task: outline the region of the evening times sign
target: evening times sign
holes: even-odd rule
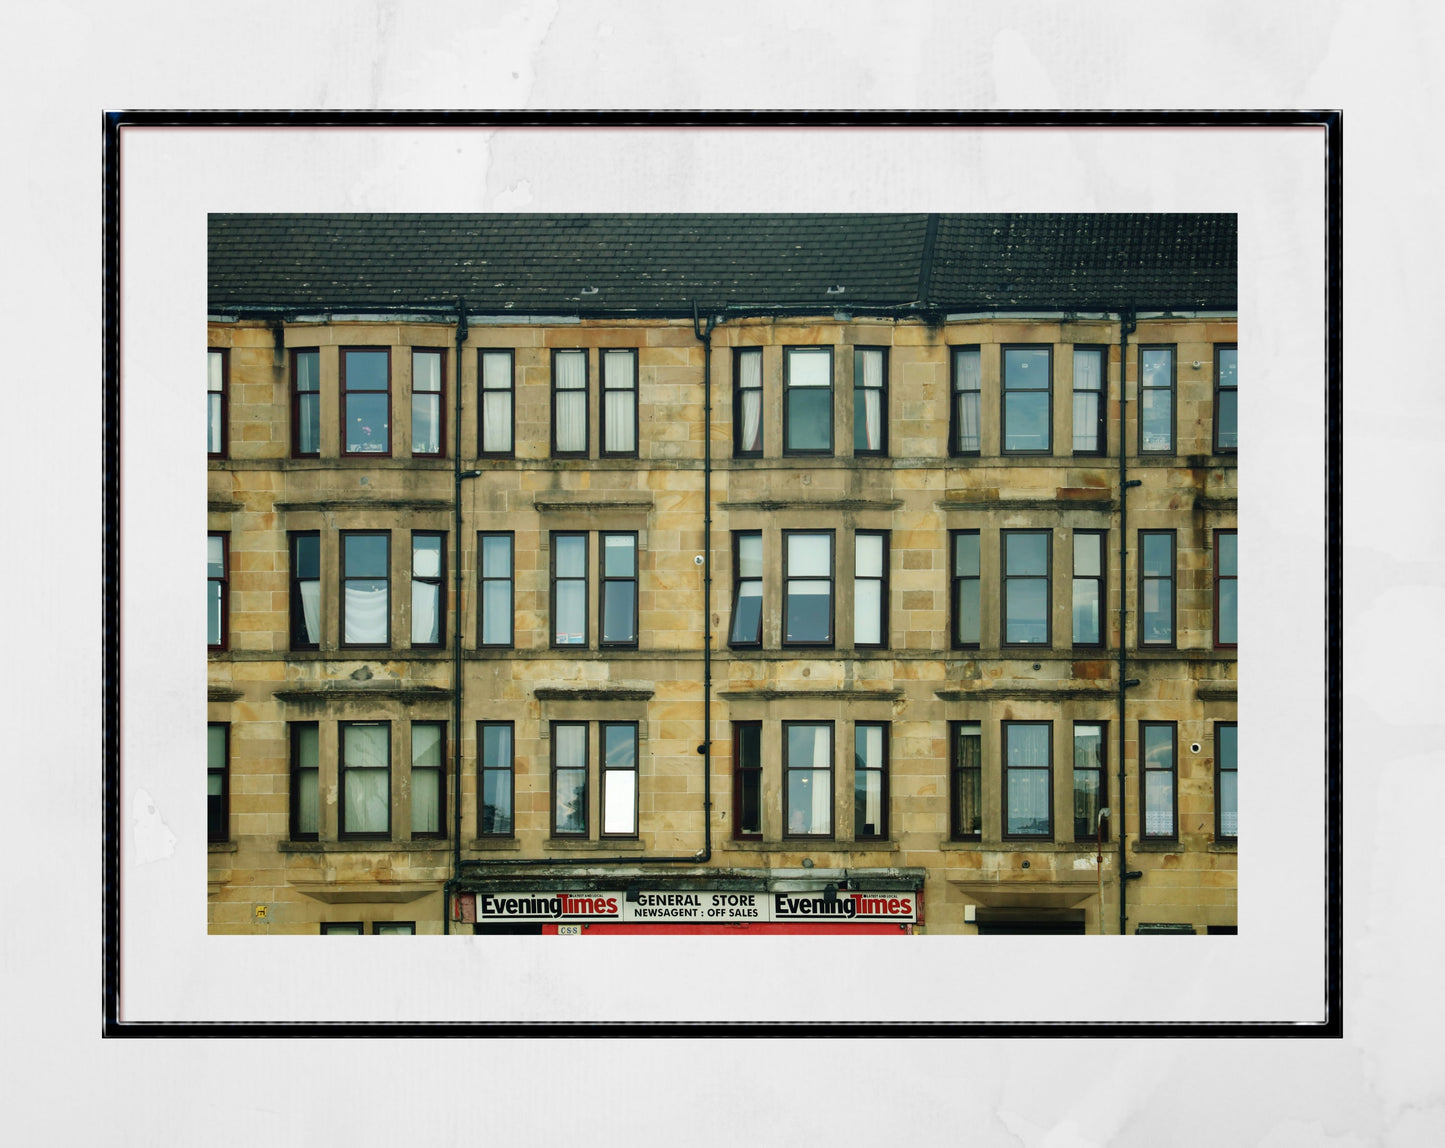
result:
[[[831,902],[822,891],[761,893],[711,892],[640,892],[635,901],[628,901],[623,890],[603,892],[572,893],[552,892],[476,893],[476,921],[481,922],[533,922],[710,923],[810,922],[844,923],[911,922],[916,921],[916,893],[869,893],[841,890]]]

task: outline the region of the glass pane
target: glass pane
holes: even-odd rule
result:
[[[635,537],[624,535],[605,535],[603,541],[603,574],[608,577],[632,577],[636,571],[635,563],[636,541]]]
[[[958,408],[957,415],[958,451],[981,451],[980,422],[980,397],[977,391],[960,393],[957,399]]]
[[[586,392],[560,392],[555,396],[556,412],[556,443],[558,451],[584,451],[586,447]]]
[[[412,396],[412,450],[414,454],[436,454],[441,452],[440,427],[440,397],[436,395],[421,394]]]
[[[295,357],[296,381],[296,389],[300,392],[319,392],[319,352],[314,351],[298,352]]]
[[[1237,392],[1220,390],[1218,398],[1218,422],[1216,430],[1219,448],[1237,448]]]
[[[423,578],[439,578],[441,573],[442,540],[439,536],[421,535],[413,535],[413,576]]]
[[[1098,580],[1092,579],[1076,579],[1073,583],[1073,620],[1072,641],[1077,644],[1094,644],[1100,642],[1099,589]]]
[[[1049,373],[1050,352],[1046,349],[1006,349],[1003,354],[1004,385],[1006,390],[1047,390],[1050,384]]]
[[[1233,770],[1237,768],[1237,726],[1221,726],[1218,727],[1216,751],[1221,769]]]
[[[981,386],[981,352],[975,348],[971,350],[959,350],[955,352],[955,376],[954,383],[956,391],[979,391]]]
[[[417,723],[412,725],[412,760],[413,768],[422,769],[436,769],[442,766],[442,726],[434,723]]]
[[[208,622],[208,644],[213,646],[221,644],[222,588],[222,584],[218,582],[209,582]]]
[[[388,395],[363,393],[346,395],[346,451],[353,453],[384,453],[389,449]]]
[[[740,768],[748,768],[755,769],[761,767],[761,728],[757,726],[739,728],[737,741],[739,757],[738,764]]]
[[[1048,394],[1040,392],[1010,393],[1004,395],[1004,406],[1006,433],[1005,450],[1047,450],[1050,444],[1049,411]]]
[[[981,831],[981,770],[975,767],[969,767],[960,769],[957,780],[957,798],[958,806],[955,812],[955,821],[957,832],[967,835],[978,835]],[[976,752],[972,760],[977,759]]]
[[[1048,800],[1049,781],[1047,771],[1040,769],[1010,769],[1007,774],[1007,803],[1005,833],[1012,834],[1047,836],[1050,831]]]
[[[1165,534],[1144,534],[1143,539],[1143,572],[1146,577],[1171,577],[1173,572],[1173,537]]]
[[[1101,570],[1102,535],[1096,534],[1075,533],[1073,537],[1073,573],[1077,576],[1098,576]]]
[[[510,645],[512,638],[511,611],[511,581],[491,581],[484,583],[482,591],[483,631],[482,639],[485,644]]]
[[[318,748],[319,744],[319,732],[317,727],[313,725],[297,726],[297,737],[296,748],[298,769],[316,769],[319,764]]]
[[[604,750],[604,767],[610,769],[634,769],[637,763],[637,730],[633,725],[611,724],[603,726]]]
[[[1145,390],[1142,399],[1142,449],[1146,451],[1167,451],[1171,449],[1172,435],[1172,393],[1167,390]]]
[[[795,769],[828,764],[828,751],[829,732],[828,727],[819,725],[794,724],[787,727],[787,767]]]
[[[1103,759],[1102,752],[1103,746],[1101,726],[1093,725],[1087,726],[1079,725],[1074,728],[1074,764],[1076,769],[1102,769]]]
[[[1025,725],[1013,724],[1005,727],[1007,763],[1010,767],[1030,767],[1047,768],[1049,764],[1048,757],[1049,727],[1045,725]]]
[[[512,760],[512,751],[511,746],[512,730],[509,726],[489,725],[482,728],[482,764],[488,768],[510,768]]]
[[[389,775],[386,769],[348,769],[345,778],[345,801],[343,811],[343,831],[350,833],[385,833],[389,828]]]
[[[976,576],[980,574],[979,536],[976,532],[956,535],[954,540],[955,550],[955,574],[961,576]]]
[[[511,559],[512,539],[508,537],[490,536],[482,539],[483,567],[483,577],[509,578],[511,574]]]
[[[385,643],[388,635],[389,596],[387,582],[374,580],[352,581],[346,582],[344,599],[345,619],[344,641],[350,644]]]
[[[602,832],[608,834],[632,834],[636,832],[637,774],[630,770],[611,770],[605,774],[603,789]]]
[[[213,394],[208,397],[208,452],[213,454],[220,453],[222,449],[222,406],[220,394]]]
[[[883,573],[883,538],[879,535],[858,534],[855,539],[855,574],[860,577],[881,577]]]
[[[1158,769],[1173,770],[1173,732],[1169,727],[1158,725],[1148,725],[1142,729],[1146,769]]]
[[[882,585],[880,581],[869,580],[855,582],[854,642],[861,644],[876,644],[882,641]]]
[[[208,536],[208,577],[216,578],[225,577],[224,558],[224,540],[217,536]]]
[[[789,350],[788,355],[788,384],[790,388],[799,387],[827,387],[831,385],[831,356],[828,352],[819,350]]]
[[[510,834],[512,830],[512,809],[511,772],[502,770],[484,770],[482,781],[483,787],[482,834]]]
[[[610,452],[629,452],[637,450],[633,424],[636,419],[636,392],[630,390],[605,392],[604,399],[605,436],[603,447]]]
[[[1006,586],[1006,624],[1005,641],[1012,643],[1043,643],[1047,641],[1047,605],[1046,582],[1042,579],[1012,579]]]
[[[979,580],[975,579],[966,579],[958,583],[958,600],[956,604],[957,640],[962,643],[977,644],[980,640]]]
[[[385,391],[388,386],[389,351],[343,351],[345,358],[344,366],[347,391]]]
[[[299,789],[297,815],[297,832],[307,834],[319,833],[319,795],[318,772],[313,769],[308,769],[298,774],[297,781]]]
[[[1217,352],[1219,361],[1219,386],[1233,388],[1237,386],[1237,348],[1218,348]]]
[[[389,727],[378,725],[349,725],[343,727],[343,752],[344,764],[349,768],[387,767],[389,760]]]
[[[586,820],[585,797],[586,770],[558,770],[555,776],[554,813],[557,833],[585,833]]]
[[[1174,778],[1172,772],[1154,771],[1145,774],[1145,834],[1152,836],[1172,836],[1174,832],[1173,808]]]
[[[761,578],[763,573],[762,540],[761,535],[745,535],[738,538],[738,568],[739,576],[745,578],[754,577]]]
[[[629,351],[606,351],[603,355],[603,376],[605,389],[632,389],[635,383],[634,372],[635,356]]]
[[[754,642],[760,640],[760,624],[762,601],[762,586],[760,582],[748,582],[740,585],[738,589],[738,598],[735,608],[732,633],[730,639],[734,642]]]
[[[412,833],[417,834],[435,834],[441,831],[440,805],[441,775],[438,769],[422,769],[413,772],[411,780],[411,799]]]
[[[226,764],[226,729],[222,726],[210,725],[208,729],[208,769],[223,769]]]
[[[385,579],[388,573],[388,559],[389,539],[383,535],[347,535],[344,540],[344,553],[345,573],[348,578],[362,578]]]
[[[855,726],[855,769],[881,769],[883,764],[883,729],[878,726]]]
[[[413,379],[412,388],[414,392],[441,392],[441,354],[433,352],[413,352]]]
[[[374,935],[414,935],[414,926],[410,924],[395,924],[377,923],[374,927]]]
[[[1171,384],[1170,369],[1173,353],[1167,349],[1147,349],[1141,351],[1141,368],[1144,387],[1168,388]]]
[[[1172,638],[1172,620],[1167,583],[1157,580],[1149,580],[1144,583],[1143,640],[1147,642],[1169,642]]]
[[[761,772],[756,770],[750,770],[741,774],[738,780],[738,788],[740,807],[736,813],[738,819],[737,828],[740,833],[760,833],[762,829],[761,808]]]
[[[787,598],[787,631],[785,638],[789,641],[827,641],[830,637],[831,593],[831,583],[824,581],[804,581],[794,580],[789,583]]]
[[[554,359],[555,367],[555,384],[558,390],[585,389],[586,377],[586,352],[580,351],[557,352]]]
[[[1218,634],[1220,643],[1237,644],[1237,580],[1220,580],[1218,593],[1219,603]]]
[[[628,642],[637,640],[637,634],[634,607],[634,583],[630,581],[622,582],[605,582],[604,589],[602,640],[608,642]]]
[[[581,581],[557,582],[556,596],[555,640],[557,644],[583,644],[585,640],[586,585]]]
[[[1004,535],[1006,573],[1010,575],[1045,575],[1048,571],[1048,535],[1040,533],[1014,534]]]
[[[1217,535],[1217,556],[1218,574],[1230,577],[1237,575],[1237,534],[1232,533],[1221,533]]]
[[[319,537],[313,534],[295,537],[295,564],[294,576],[299,580],[313,580],[319,578]]]
[[[855,837],[873,837],[881,835],[883,830],[882,815],[882,773],[874,771],[855,773],[854,799],[855,819]]]
[[[1073,397],[1073,450],[1078,451],[1090,451],[1100,449],[1099,438],[1099,395],[1090,393],[1076,393]]]
[[[553,735],[556,740],[555,749],[556,766],[559,770],[568,769],[586,769],[586,727],[581,725],[559,725],[554,727]]]
[[[484,389],[504,390],[511,387],[512,362],[510,354],[505,352],[482,352],[482,383]]]
[[[511,413],[511,391],[499,390],[494,392],[484,392],[482,400],[482,450],[488,452],[506,452],[512,450]]]
[[[319,394],[302,394],[299,403],[299,413],[300,423],[298,435],[298,452],[313,454],[319,452]]]
[[[795,450],[826,450],[831,448],[832,437],[831,430],[832,413],[831,392],[827,390],[790,388],[787,397],[787,448]]]
[[[360,924],[328,924],[323,926],[323,931],[329,935],[360,935],[362,931]]]
[[[586,576],[586,537],[579,535],[554,536],[556,569],[555,574],[557,578],[581,578]]]
[[[1074,775],[1074,836],[1076,840],[1097,838],[1101,826],[1098,820],[1100,785],[1100,773],[1094,770],[1076,768]]]
[[[1224,836],[1237,836],[1237,773],[1231,771],[1220,773],[1220,829]]]
[[[1074,375],[1073,386],[1076,391],[1102,391],[1102,352],[1095,350],[1076,349],[1074,353]]]
[[[828,578],[831,574],[831,536],[819,534],[793,534],[788,536],[788,574],[789,578],[808,577]]]
[[[208,391],[213,392],[220,392],[223,387],[223,364],[224,356],[222,352],[210,351],[208,355]]]
[[[789,770],[788,775],[788,834],[825,834],[831,833],[831,798],[829,773],[821,770]]]

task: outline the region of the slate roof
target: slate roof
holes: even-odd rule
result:
[[[315,312],[449,308],[462,296],[470,312],[554,315],[690,314],[694,299],[705,311],[730,306],[815,313],[822,311],[1116,310],[1123,304],[1146,310],[1236,309],[1236,224],[1234,215],[941,215],[913,214],[607,214],[222,214],[210,216],[208,286],[211,313],[280,308]]]

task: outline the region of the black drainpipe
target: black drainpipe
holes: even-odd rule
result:
[[[1125,748],[1126,691],[1133,682],[1127,678],[1126,607],[1128,584],[1126,569],[1127,539],[1127,496],[1129,487],[1141,484],[1138,480],[1128,481],[1126,466],[1126,386],[1127,338],[1137,327],[1133,308],[1120,311],[1120,355],[1119,486],[1120,520],[1119,557],[1120,581],[1118,616],[1118,741],[1117,772],[1118,786],[1114,802],[1117,809],[1119,916],[1119,933],[1124,936],[1126,925],[1126,891],[1128,879],[1126,845],[1126,811]]]

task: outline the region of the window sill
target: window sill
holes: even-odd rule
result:
[[[1131,846],[1131,851],[1145,853],[1179,853],[1184,851],[1183,846],[1176,840],[1165,841],[1161,840],[1135,840]]]
[[[824,838],[790,838],[785,840],[729,840],[721,842],[717,847],[722,851],[751,852],[847,852],[851,853],[898,852],[900,848],[897,842],[881,840],[874,842],[835,840]]]
[[[1207,847],[1208,852],[1214,853],[1237,854],[1238,850],[1237,841],[1232,840],[1230,841],[1218,841],[1210,842]]]
[[[521,850],[521,842],[515,838],[508,838],[496,837],[494,838],[476,838],[466,843],[466,849],[476,851],[504,851],[517,852]]]
[[[233,853],[238,851],[238,846],[236,842],[232,841],[225,842],[208,842],[208,852],[213,853]]]
[[[448,849],[447,841],[429,839],[424,841],[297,841],[281,840],[276,843],[277,852],[285,853],[361,853],[424,852],[445,853]]]
[[[1039,840],[993,840],[985,842],[976,840],[941,840],[936,847],[942,852],[982,851],[1001,853],[1071,853],[1089,854],[1098,852],[1095,843],[1062,842]],[[1107,840],[1104,844],[1106,850],[1111,846]]]
[[[632,852],[644,851],[644,846],[639,838],[596,840],[551,837],[545,840],[546,847],[554,851],[566,851],[570,850]]]

